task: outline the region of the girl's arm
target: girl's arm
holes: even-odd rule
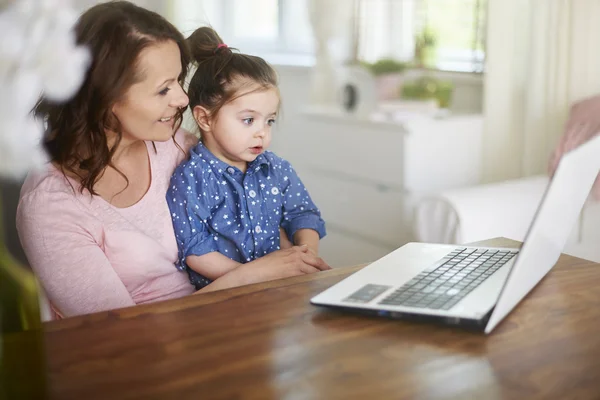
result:
[[[290,248],[294,245],[293,244],[289,239],[287,235],[287,232],[281,227],[279,228],[280,232],[280,249],[286,249]]]
[[[319,234],[316,230],[306,228],[297,230],[294,234],[294,244],[299,246],[306,245],[313,254],[318,255],[319,243],[320,237],[319,239]]]
[[[283,191],[283,219],[281,225],[283,229],[287,232],[287,236],[293,239],[293,245],[305,245],[316,255],[318,254],[319,240],[326,235],[325,224],[322,218],[319,210],[311,198],[306,188],[288,161],[282,159],[281,169],[285,175]]]
[[[206,278],[210,280],[215,280],[241,264],[220,253],[217,239],[209,228],[208,223],[214,208],[208,197],[200,194],[215,190],[206,181],[203,176],[204,169],[197,167],[202,161],[192,154],[191,158],[178,166],[172,176],[167,193],[167,201],[170,211],[177,243],[179,256],[178,267],[183,270],[189,268]]]

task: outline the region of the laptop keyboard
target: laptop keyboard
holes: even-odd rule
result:
[[[472,248],[457,248],[431,267],[426,269],[382,300],[379,304],[443,310],[448,310],[515,256],[519,251],[499,250],[491,250]]]

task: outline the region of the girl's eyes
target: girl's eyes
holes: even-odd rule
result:
[[[159,95],[164,96],[170,91],[170,88],[168,87],[164,89],[159,92]]]
[[[243,123],[250,126],[251,125],[253,124],[254,120],[253,116],[242,120]],[[275,119],[272,118],[272,119],[267,120],[267,124],[270,126],[271,126],[275,123]]]

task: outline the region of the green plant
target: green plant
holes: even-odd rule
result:
[[[440,80],[429,76],[425,76],[417,79],[405,82],[401,89],[401,97],[405,99],[418,100],[426,100],[435,99],[437,102],[440,108],[448,108],[450,104],[454,87],[452,82]]]
[[[374,63],[362,62],[363,66],[365,66],[373,75],[378,76],[386,74],[397,73],[401,73],[405,71],[408,65],[407,63],[403,62],[390,58],[384,58],[380,59]]]
[[[435,61],[437,41],[437,33],[427,26],[415,37],[415,62],[417,66],[421,68],[426,67],[432,67],[435,65]]]
[[[435,31],[429,27],[426,26],[415,38],[415,43],[416,47],[421,48],[432,48],[436,46],[437,42],[437,35]]]

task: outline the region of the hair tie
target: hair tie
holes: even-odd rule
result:
[[[228,48],[228,45],[223,43],[219,44],[218,45],[213,52],[215,54],[222,48]]]

